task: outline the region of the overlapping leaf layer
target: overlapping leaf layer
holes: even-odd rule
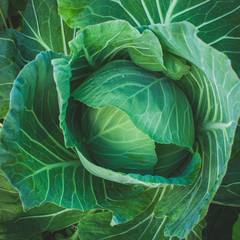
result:
[[[8,30],[0,31],[0,59],[0,118],[5,120],[0,125],[0,162],[1,166],[0,209],[0,239],[47,239],[48,233],[76,224],[76,233],[64,233],[67,239],[137,239],[141,240],[174,239],[206,239],[216,235],[216,230],[210,230],[214,218],[220,218],[210,209],[208,217],[204,220],[211,203],[230,205],[235,209],[221,210],[227,216],[239,206],[239,130],[238,123],[240,111],[240,81],[234,70],[239,71],[240,4],[236,1],[159,1],[137,0],[129,2],[124,0],[66,1],[29,1],[25,11],[18,11],[24,21],[20,31]],[[237,237],[237,221],[232,236]],[[208,224],[203,236],[201,231]],[[230,231],[222,237],[230,237]]]

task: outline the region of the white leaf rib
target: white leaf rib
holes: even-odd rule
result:
[[[145,0],[141,0],[142,5],[145,12],[150,23],[150,24],[154,25],[152,24],[155,24],[148,10],[144,1]]]

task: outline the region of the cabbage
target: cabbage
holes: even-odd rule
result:
[[[232,228],[240,211],[239,158],[239,127],[238,123],[240,112],[239,51],[239,41],[240,6],[238,1],[141,1],[112,0],[68,1],[58,0],[44,1],[29,1],[25,11],[19,11],[24,23],[20,31],[9,29],[0,32],[1,51],[0,80],[0,115],[2,119],[0,141],[1,184],[0,191],[0,239],[79,239],[83,240],[124,239],[154,240],[161,239],[213,239],[213,222],[221,217],[211,213],[216,204],[232,206],[235,216],[228,224]],[[229,239],[232,233],[231,229],[224,239]],[[222,226],[215,230],[220,232]]]

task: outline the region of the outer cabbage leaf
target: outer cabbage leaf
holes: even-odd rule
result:
[[[1,195],[0,202],[0,223],[3,222],[9,221],[14,219],[19,215],[17,214],[22,213],[22,208],[18,192],[13,187],[8,180],[1,170],[0,171],[0,197]]]
[[[0,225],[0,239],[23,240],[43,240],[44,232],[47,231],[53,232],[72,225],[79,221],[84,214],[82,211],[74,209],[65,209],[58,206],[54,204],[47,203],[39,207],[34,208],[26,212],[22,212],[21,214],[18,214],[14,220],[1,222]]]
[[[149,0],[135,0],[130,2],[127,0],[87,0],[83,1],[75,0],[70,1],[58,0],[59,10],[60,15],[62,15],[67,24],[73,28],[83,28],[90,25],[111,20],[122,19],[126,20],[132,25],[136,27],[140,27],[144,25],[149,25],[159,23],[166,23],[184,21],[188,21],[194,24],[199,30],[199,37],[206,42],[219,50],[224,52],[229,56],[233,63],[235,70],[239,71],[240,69],[239,57],[240,45],[240,3],[236,0],[225,1],[211,0],[175,0],[171,1],[167,0],[159,0],[155,1]]]
[[[176,235],[183,238],[194,225],[206,215],[208,206],[221,183],[222,179],[226,172],[228,160],[230,157],[236,125],[239,117],[240,101],[239,95],[240,87],[239,79],[232,69],[230,62],[226,56],[205,44],[196,35],[197,32],[193,25],[185,23],[175,23],[167,25],[154,25],[150,27],[159,38],[163,46],[171,52],[188,60],[192,65],[190,73],[184,77],[178,82],[184,91],[191,104],[196,128],[196,139],[199,144],[199,149],[202,160],[202,168],[199,177],[192,186],[188,186],[184,189],[175,187],[166,192],[161,200],[157,205],[160,216],[166,211],[166,215],[173,220],[167,224],[165,231],[165,235]],[[171,201],[177,197],[177,202]],[[182,219],[190,220],[186,222]]]
[[[9,105],[9,94],[11,90],[13,82],[20,70],[23,65],[23,64],[19,55],[15,44],[16,38],[11,32],[6,31],[2,31],[1,33],[0,31],[0,46],[1,44],[0,53],[0,119],[4,118],[6,115],[8,111]]]
[[[16,36],[13,37],[17,48],[21,56],[22,60],[26,63],[31,60],[35,59],[36,55],[42,51],[48,50],[65,53],[65,55],[69,55],[69,48],[67,42],[71,40],[75,35],[75,31],[69,28],[62,20],[57,11],[57,4],[56,0],[45,1],[35,0],[29,0],[27,4],[26,9],[20,10],[19,13],[22,17],[23,21],[23,25],[19,32],[8,28],[7,32],[11,32],[11,34]],[[17,5],[14,1],[13,5]]]
[[[63,52],[68,55],[69,49],[67,43],[70,40],[74,37],[74,31],[69,28],[66,25],[59,16],[57,12],[57,5],[55,0],[45,1],[40,1],[38,0],[34,1],[30,0],[28,2],[26,10],[20,13],[23,18],[23,27],[20,32],[10,29],[7,30],[0,33],[0,46],[1,44],[0,54],[0,119],[5,117],[8,111],[9,105],[9,96],[12,85],[13,82],[20,70],[29,60],[33,60],[38,53],[45,50],[53,50],[56,52]],[[14,6],[18,3],[12,1],[10,6]],[[21,6],[15,6],[18,8]]]
[[[79,210],[73,209],[65,209],[57,206],[57,205],[48,203],[30,210],[26,212],[23,211],[21,202],[19,194],[6,177],[0,169],[0,172],[0,235],[0,239],[23,240],[30,239],[42,239],[42,233],[45,231],[55,231],[69,226],[78,222],[85,213]]]
[[[56,0],[29,0],[26,8],[23,12],[19,12],[23,19],[23,26],[20,33],[16,33],[19,39],[18,42],[18,47],[23,57],[27,60],[33,60],[38,53],[45,50],[64,53],[67,55],[69,52],[69,50],[67,42],[71,40],[74,36],[74,31],[67,27],[58,14],[57,9],[57,4]]]
[[[109,223],[111,219],[111,212],[90,212],[79,221],[78,226],[78,235],[80,239],[85,240],[96,239],[103,240],[107,239],[112,240],[123,240],[127,239],[150,240],[155,240],[159,239],[164,240],[178,240],[179,238],[171,236],[164,236],[164,228],[169,219],[165,217],[161,218],[157,217],[154,212],[154,205],[158,199],[159,195],[158,195],[144,212],[133,220],[124,224],[119,225],[109,228]],[[202,239],[202,229],[206,226],[204,221],[202,221],[197,225],[196,225],[185,239],[186,240],[197,240]]]
[[[235,134],[234,143],[230,160],[228,166],[227,172],[223,179],[221,186],[218,191],[214,198],[213,202],[218,204],[222,204],[231,206],[235,206],[240,207],[240,167],[239,163],[240,155],[240,126],[238,122],[238,126]]]

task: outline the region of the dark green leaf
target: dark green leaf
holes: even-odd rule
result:
[[[207,215],[205,219],[207,224],[207,226],[203,231],[203,239],[206,240],[218,239],[225,240],[232,240],[233,226],[237,219],[240,212],[240,208],[224,206],[217,205],[215,204],[211,204]],[[236,240],[239,240],[239,238],[236,238]]]
[[[20,51],[23,58],[29,61],[34,59],[36,55],[42,51],[51,50],[58,53],[62,53],[69,54],[68,42],[74,37],[74,31],[67,27],[58,14],[57,9],[57,4],[56,0],[29,0],[25,10],[19,12],[23,19],[23,26],[20,32],[15,32],[18,38],[17,45]]]
[[[8,111],[9,105],[9,96],[13,83],[13,82],[20,70],[23,65],[23,64],[20,57],[18,53],[18,49],[16,47],[15,41],[17,41],[15,35],[12,33],[8,31],[2,31],[4,32],[0,32],[0,46],[1,44],[0,53],[0,119],[5,118],[6,115]]]
[[[7,25],[6,20],[8,16],[8,9],[9,5],[8,0],[1,0],[0,3],[0,30],[4,29],[2,28],[7,28]]]
[[[9,14],[10,16],[14,16],[17,15],[19,10],[21,11],[25,10],[25,9],[27,5],[28,0],[8,0],[9,2]]]
[[[0,202],[0,224],[3,222],[9,221],[17,218],[19,214],[23,213],[22,212],[22,207],[18,192],[14,188],[10,183],[6,177],[0,169],[0,197],[1,195]]]
[[[20,13],[24,20],[23,29],[19,32],[12,30],[5,31],[0,33],[0,77],[0,119],[5,117],[9,107],[9,95],[13,82],[20,70],[29,60],[33,60],[39,52],[46,50],[53,50],[57,52],[69,53],[67,42],[72,39],[74,35],[74,31],[67,27],[58,15],[57,10],[57,5],[55,0],[45,1],[35,0],[37,1],[30,0],[25,11]],[[17,1],[12,1],[11,4],[15,6],[17,9],[24,10],[24,3]]]
[[[60,207],[49,203],[35,208],[31,210],[17,215],[16,219],[11,221],[7,221],[0,223],[0,239],[23,240],[42,240],[42,237],[46,231],[53,232],[58,230],[64,228],[68,227],[77,222],[86,214],[79,210],[73,209],[65,209]]]
[[[234,145],[233,145],[231,157],[229,162],[227,172],[217,193],[213,201],[214,203],[227,205],[232,206],[236,206],[240,207],[240,166],[239,162],[240,156],[240,126],[238,123],[238,126],[236,130],[234,141]]]

